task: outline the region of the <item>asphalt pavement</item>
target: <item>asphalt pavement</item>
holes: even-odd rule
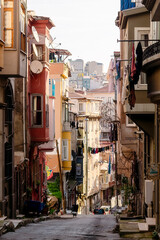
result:
[[[88,239],[93,240],[115,240],[124,239],[119,237],[119,233],[113,233],[113,229],[115,229],[116,225],[116,220],[114,215],[93,215],[79,215],[76,217],[67,217],[57,218],[50,220],[35,223],[31,223],[21,227],[14,232],[10,232],[3,234],[0,238],[2,240],[12,239],[13,240],[32,240],[30,239],[39,240],[84,240]]]

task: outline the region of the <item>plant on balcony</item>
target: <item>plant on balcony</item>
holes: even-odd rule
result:
[[[48,182],[47,184],[49,192],[49,194],[56,197],[57,198],[59,202],[61,202],[62,196],[62,194],[60,190],[60,180],[58,176],[55,181],[56,182]]]

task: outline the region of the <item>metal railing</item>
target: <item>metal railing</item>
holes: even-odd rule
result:
[[[158,42],[157,42],[151,45],[144,50],[143,55],[143,61],[150,57],[151,57],[159,53],[160,53],[160,41]]]

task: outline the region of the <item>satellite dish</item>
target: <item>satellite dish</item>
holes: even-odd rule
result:
[[[33,43],[32,44],[33,50],[36,57],[38,57],[38,53],[36,45]]]
[[[35,60],[31,62],[30,66],[30,70],[35,74],[40,74],[42,72],[43,68],[43,66],[41,62],[37,60]]]
[[[37,31],[35,27],[33,25],[32,27],[32,33],[36,41],[39,42],[39,36]]]

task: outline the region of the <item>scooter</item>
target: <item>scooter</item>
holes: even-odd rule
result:
[[[72,213],[73,217],[76,217],[77,216],[78,206],[79,205],[73,205],[72,208]]]

